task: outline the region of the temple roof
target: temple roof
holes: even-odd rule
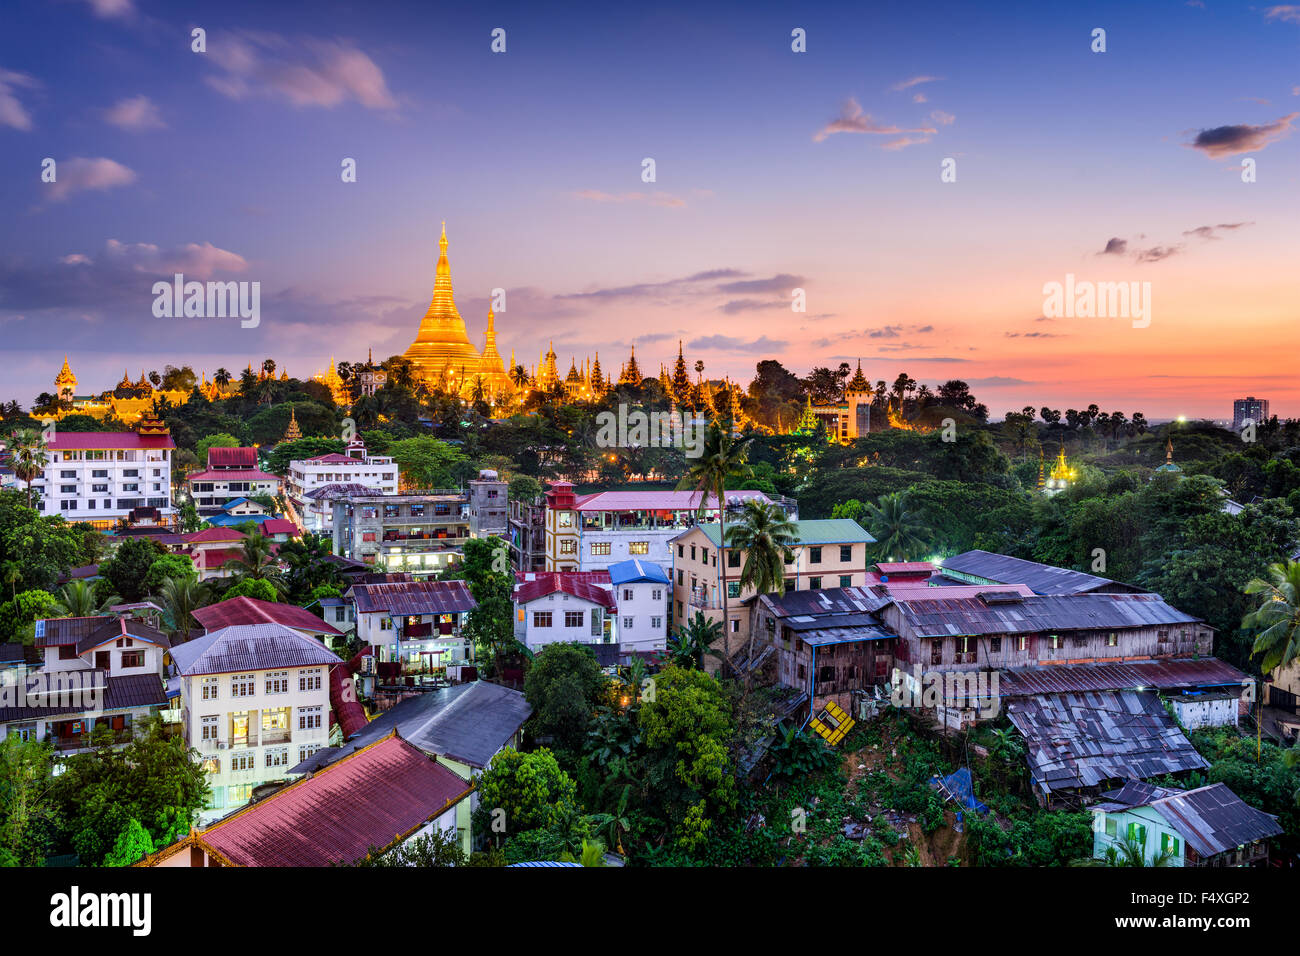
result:
[[[448,242],[444,222],[439,245],[440,253],[437,262],[434,289],[430,304],[422,320],[415,340],[403,355],[410,360],[427,376],[438,376],[448,367],[455,374],[461,374],[462,368],[467,378],[478,372],[480,365],[480,354],[469,340],[464,322],[455,305],[447,251]]]

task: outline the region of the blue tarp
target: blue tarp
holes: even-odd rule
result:
[[[945,789],[949,795],[967,808],[986,815],[990,809],[977,799],[973,792],[973,782],[969,768],[961,768],[946,777],[931,776],[930,787],[937,789]]]

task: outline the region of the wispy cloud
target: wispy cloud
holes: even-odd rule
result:
[[[897,82],[890,87],[892,91],[902,91],[921,84],[939,81],[944,78],[930,75],[916,75],[905,80]]]
[[[163,121],[157,106],[145,94],[120,100],[115,105],[104,112],[104,120],[110,124],[129,130],[139,130],[165,128],[167,124]]]
[[[0,68],[0,126],[7,126],[24,131],[30,130],[33,126],[30,115],[18,99],[15,90],[22,88],[35,88],[40,84],[29,75]]]
[[[838,117],[830,121],[813,135],[814,142],[822,142],[830,136],[839,133],[850,133],[898,136],[902,134],[922,134],[927,137],[937,132],[934,128],[920,128],[906,129],[893,124],[882,124],[877,122],[863,110],[856,98],[850,98],[844,104]],[[900,148],[911,143],[929,141],[922,139],[911,139],[904,135],[903,140],[896,140],[890,144],[886,144],[886,148]]]
[[[1260,125],[1241,124],[1229,125],[1200,130],[1188,146],[1201,151],[1212,158],[1217,158],[1262,149],[1271,143],[1291,133],[1293,121],[1300,116],[1300,112],[1293,112],[1272,123]]]
[[[63,201],[75,193],[85,191],[101,191],[133,183],[137,177],[134,171],[112,159],[75,157],[57,162],[55,169],[56,178],[54,182],[42,185],[46,197],[54,201]]]
[[[1294,23],[1300,23],[1300,6],[1294,5],[1276,5],[1263,10],[1265,20],[1275,20]]]
[[[695,339],[688,343],[688,347],[692,349],[725,351],[747,353],[768,353],[779,352],[787,347],[788,343],[784,340],[774,340],[765,336],[749,341],[736,337],[716,334]]]
[[[133,0],[86,0],[87,4],[91,9],[95,16],[102,19],[122,19],[132,17],[136,12]]]
[[[620,193],[610,193],[592,189],[578,190],[573,194],[575,198],[590,201],[604,203],[640,203],[669,208],[682,208],[687,206],[686,199],[666,193],[657,191],[648,193],[635,191]]]
[[[243,32],[223,34],[209,39],[208,56],[222,72],[206,77],[207,83],[221,94],[236,100],[260,96],[283,100],[296,107],[331,108],[352,100],[369,109],[394,111],[398,103],[388,88],[382,69],[366,54],[347,42],[309,37],[292,40],[276,34]]]
[[[1195,236],[1208,240],[1216,240],[1222,238],[1217,232],[1223,230],[1232,231],[1253,225],[1253,222],[1239,222],[1237,223],[1224,223],[1213,226],[1205,225],[1184,232],[1183,236]]]

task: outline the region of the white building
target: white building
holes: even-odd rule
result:
[[[399,469],[391,457],[369,455],[361,439],[354,439],[347,447],[346,454],[327,454],[304,460],[291,461],[285,480],[285,493],[301,516],[307,530],[318,533],[332,530],[333,514],[329,505],[308,507],[315,502],[308,497],[309,493],[330,485],[355,485],[382,494],[396,494],[399,486]]]
[[[171,488],[171,457],[175,444],[165,428],[147,429],[142,425],[142,432],[74,432],[57,430],[47,444],[48,457],[43,474],[32,482],[33,489],[40,492],[42,513],[49,515],[59,514],[69,521],[86,522],[102,530],[114,527],[120,519],[129,518],[134,509],[153,508],[165,522],[174,515]]]
[[[372,678],[377,677],[379,682],[417,675],[461,678],[465,668],[474,662],[474,644],[461,632],[468,613],[478,606],[463,580],[440,581],[420,580],[416,581],[361,584],[353,585],[344,595],[354,605],[356,637],[373,649],[366,667],[374,666],[374,672],[363,673],[363,688],[370,693]]]
[[[515,609],[515,638],[534,652],[551,643],[617,644],[617,603],[608,571],[573,572],[523,572],[516,575],[516,585],[512,596]]]
[[[330,726],[329,667],[341,661],[318,641],[277,623],[228,626],[171,649],[180,685],[182,733],[187,744],[200,752],[212,789],[210,804],[202,817],[208,821],[248,802],[255,786],[286,778],[289,769],[327,744]]]
[[[658,564],[634,559],[613,565],[608,571],[617,604],[618,630],[618,641],[622,652],[646,652],[666,649],[666,645],[671,597],[670,578]]]

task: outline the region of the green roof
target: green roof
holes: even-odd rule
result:
[[[836,519],[806,520],[793,522],[796,529],[795,545],[825,545],[863,543],[875,543],[875,539],[853,519]],[[690,530],[700,530],[716,546],[721,547],[720,526],[716,523],[700,524]]]

